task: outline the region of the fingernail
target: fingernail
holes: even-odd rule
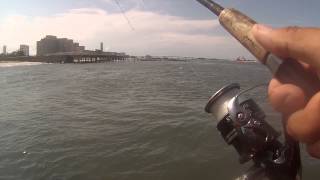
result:
[[[265,25],[260,24],[256,24],[258,25],[255,25],[256,30],[260,33],[267,34],[271,33],[273,30],[272,28]]]
[[[261,44],[266,48],[266,47],[270,47],[272,43],[271,35],[273,31],[273,29],[265,25],[257,24],[253,26],[252,32],[257,41]]]

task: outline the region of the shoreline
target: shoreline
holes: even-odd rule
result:
[[[15,57],[11,57],[3,56],[1,57],[0,58],[0,63],[3,62],[44,62],[43,59],[43,57],[37,56],[27,56]]]
[[[28,62],[30,61],[0,61],[0,63],[21,63]]]

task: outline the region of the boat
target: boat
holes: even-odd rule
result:
[[[255,60],[249,60],[247,59],[243,56],[239,56],[236,60],[236,62],[243,63],[251,62],[255,62]]]

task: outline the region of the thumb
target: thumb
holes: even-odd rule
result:
[[[255,25],[252,30],[253,35],[259,43],[269,51],[285,59],[290,58],[294,59],[299,60],[308,64],[309,64],[320,71],[320,50],[319,52],[320,46],[320,28],[310,28],[290,27],[278,29],[273,29],[269,27],[262,25]]]

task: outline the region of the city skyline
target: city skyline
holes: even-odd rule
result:
[[[100,41],[100,48],[92,49],[86,49],[86,46],[80,44],[72,39],[67,38],[63,37],[59,37],[52,35],[46,35],[46,36],[37,41],[36,42],[36,53],[32,55],[31,56],[42,56],[54,53],[61,53],[68,52],[68,53],[72,52],[76,53],[83,52],[98,52],[103,53],[104,51],[104,43]],[[11,55],[14,53],[21,52],[26,56],[30,56],[30,51],[29,52],[30,48],[29,45],[25,44],[20,44],[18,49],[13,50],[10,52],[7,51],[7,46],[5,45],[2,46],[2,52],[0,52],[0,55]],[[113,53],[115,52],[111,52],[109,53]]]
[[[20,44],[26,44],[30,46],[30,55],[36,55],[36,41],[48,34],[73,39],[89,49],[99,49],[99,42],[104,42],[104,50],[109,51],[119,51],[134,55],[143,55],[147,54],[156,55],[181,56],[228,58],[234,58],[238,56],[251,57],[248,52],[220,27],[216,17],[200,5],[195,0],[178,0],[174,1],[164,0],[150,0],[146,1],[138,0],[119,0],[124,16],[114,0],[91,0],[49,1],[32,0],[23,2],[15,0],[3,4],[0,8],[0,46],[7,45],[8,52],[18,49]],[[295,0],[285,0],[280,2],[273,0],[267,1],[247,0],[240,1],[236,0],[218,0],[217,2],[227,7],[235,7],[259,21],[277,27],[290,25],[311,26],[320,26],[318,19],[319,13],[316,7],[320,6],[320,2],[313,0],[306,2]],[[126,16],[131,23],[127,23]]]

